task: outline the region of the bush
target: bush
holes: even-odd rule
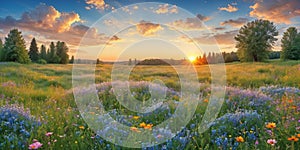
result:
[[[39,59],[37,62],[37,63],[42,64],[47,64],[47,61],[43,59]]]

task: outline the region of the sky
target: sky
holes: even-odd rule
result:
[[[155,58],[180,59],[195,56],[210,52],[227,52],[236,51],[234,37],[242,26],[248,22],[257,19],[266,19],[274,22],[279,32],[278,40],[274,46],[273,50],[280,50],[280,40],[285,30],[289,27],[294,26],[299,29],[300,23],[300,0],[188,0],[163,0],[159,1],[135,0],[63,0],[46,0],[42,1],[34,0],[30,1],[26,0],[15,0],[2,2],[0,8],[0,38],[4,41],[10,29],[18,28],[22,33],[28,47],[33,37],[35,37],[39,46],[43,44],[48,47],[51,42],[62,41],[66,42],[69,48],[69,56],[73,55],[77,58],[90,59],[98,58],[109,61],[135,59]]]

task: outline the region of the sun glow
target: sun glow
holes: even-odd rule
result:
[[[188,58],[190,62],[194,62],[196,59],[196,57],[195,56],[191,56]]]

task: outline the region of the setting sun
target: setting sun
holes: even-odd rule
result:
[[[190,62],[194,62],[196,59],[196,57],[195,56],[191,56],[188,58]]]

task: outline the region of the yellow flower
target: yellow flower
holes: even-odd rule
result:
[[[137,132],[141,132],[141,131],[137,129],[139,128],[134,127],[130,127],[130,130],[133,131]]]
[[[154,124],[147,124],[144,128],[144,129],[148,129],[151,130],[153,125]]]
[[[137,120],[141,117],[138,116],[133,116],[133,119]]]
[[[79,142],[75,141],[75,145],[76,144]]]
[[[276,128],[276,123],[272,122],[270,124],[269,122],[266,126],[266,128],[267,128],[271,129]]]
[[[237,142],[243,143],[244,142],[244,138],[241,136],[235,138]]]
[[[231,136],[233,135],[229,135],[229,138],[233,137]]]
[[[146,123],[142,122],[142,124],[141,122],[139,126],[143,128],[146,126]]]
[[[300,139],[296,138],[298,137],[292,136],[291,137],[287,139],[290,141],[292,141],[296,142]],[[297,136],[298,136],[298,135],[297,134]]]
[[[79,126],[80,129],[84,130],[86,128],[83,126]]]

